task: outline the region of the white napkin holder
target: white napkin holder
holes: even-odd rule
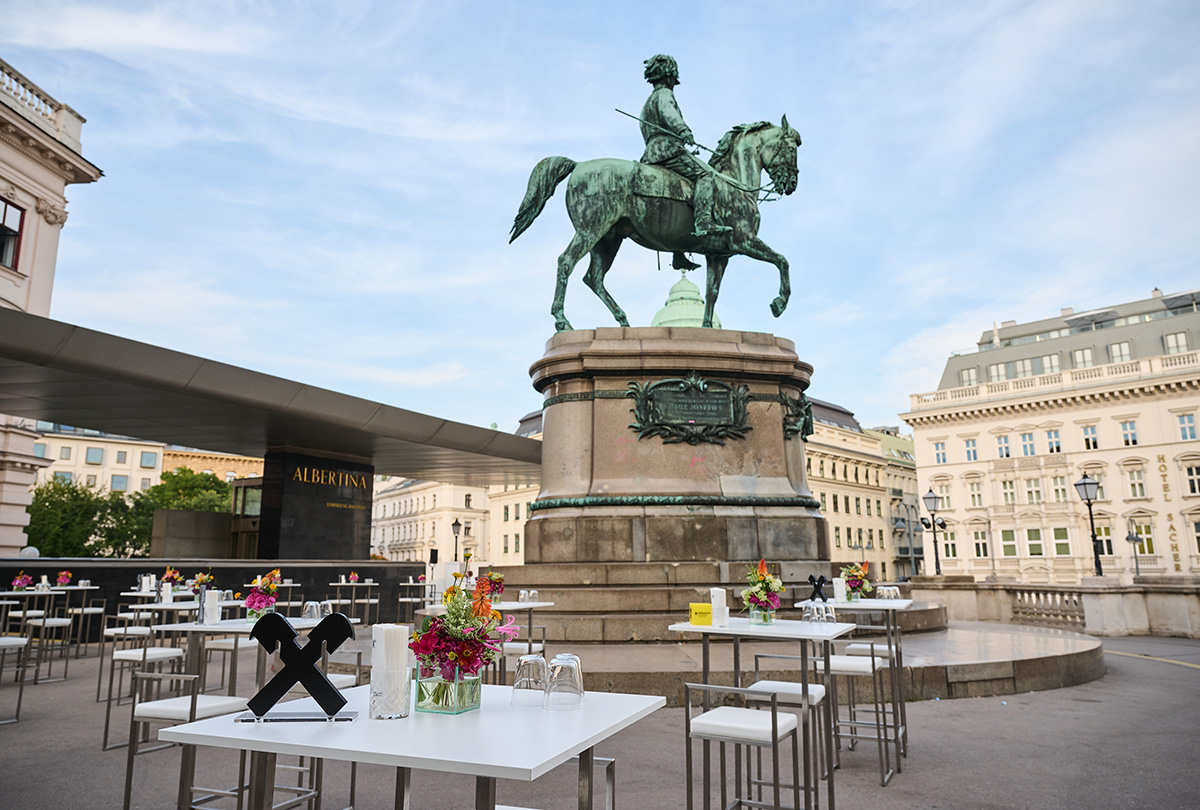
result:
[[[847,588],[845,578],[841,577],[833,578],[834,594],[834,601],[837,603],[845,603],[847,600]]]

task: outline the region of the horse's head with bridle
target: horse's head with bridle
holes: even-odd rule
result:
[[[799,133],[790,127],[785,114],[779,126],[765,121],[738,125],[725,134],[720,141],[709,162],[719,172],[730,175],[749,185],[745,190],[776,192],[782,195],[789,195],[796,190],[798,179],[797,156],[801,141]],[[743,142],[755,144],[756,163],[746,164],[744,151],[738,148]],[[758,186],[760,170],[766,170],[771,183],[766,186]]]

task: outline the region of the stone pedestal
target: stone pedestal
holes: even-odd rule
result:
[[[526,525],[526,564],[724,561],[828,561],[829,551],[824,521],[806,481],[798,402],[813,369],[798,359],[792,342],[768,334],[694,328],[655,327],[584,330],[560,333],[548,341],[546,354],[530,368],[533,386],[545,396],[541,491]]]

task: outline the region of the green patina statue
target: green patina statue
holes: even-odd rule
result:
[[[784,117],[779,127],[766,122],[738,125],[723,136],[707,165],[687,149],[696,144],[674,98],[673,88],[679,84],[677,64],[670,56],[657,55],[646,61],[645,77],[654,87],[639,119],[647,148],[640,162],[603,158],[579,163],[564,157],[545,157],[532,171],[526,194],[512,227],[510,243],[531,225],[561,182],[568,178],[566,208],[577,233],[558,260],[556,292],[552,308],[557,332],[572,329],[564,313],[565,288],[571,271],[586,253],[592,255],[584,281],[608,307],[620,325],[629,326],[626,315],[602,283],[624,238],[653,250],[674,253],[676,268],[694,268],[684,253],[704,253],[707,266],[706,304],[703,325],[710,328],[724,270],[731,255],[744,255],[775,264],[780,272],[780,292],[770,305],[776,318],[784,311],[791,292],[787,260],[759,239],[758,193],[766,188],[759,184],[764,169],[772,182],[768,190],[790,195],[797,186],[797,150],[801,138]]]

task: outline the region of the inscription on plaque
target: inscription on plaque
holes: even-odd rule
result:
[[[732,423],[734,418],[732,391],[711,387],[704,391],[693,390],[683,391],[664,389],[655,390],[653,397],[657,412],[663,421],[681,424],[692,424],[715,425]]]
[[[638,433],[639,439],[661,436],[664,443],[686,443],[694,445],[704,442],[723,444],[727,438],[743,438],[748,430],[746,405],[749,395],[747,386],[734,387],[721,382],[702,379],[695,371],[684,378],[674,378],[651,383],[630,382],[628,395],[636,401],[632,412],[636,421],[629,426]]]

